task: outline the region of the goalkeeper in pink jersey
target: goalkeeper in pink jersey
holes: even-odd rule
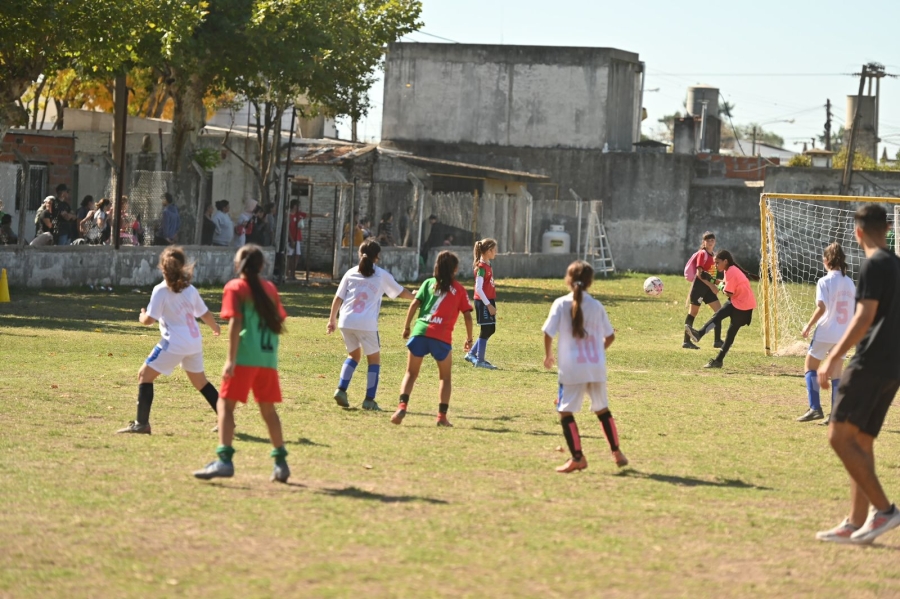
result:
[[[568,268],[565,281],[572,293],[555,300],[543,328],[545,353],[544,366],[549,370],[553,365],[552,346],[554,337],[558,337],[558,371],[559,391],[557,409],[571,457],[565,464],[555,469],[560,473],[567,473],[587,468],[587,461],[584,455],[574,413],[581,410],[584,396],[589,395],[591,402],[591,409],[598,417],[609,445],[614,460],[619,467],[625,467],[629,462],[621,450],[615,421],[608,407],[606,362],[605,353],[616,337],[603,304],[586,293],[593,281],[593,268],[585,261],[574,261]]]
[[[364,410],[381,411],[375,400],[380,374],[380,344],[378,325],[382,296],[387,295],[391,298],[399,297],[411,300],[416,297],[398,283],[389,272],[376,265],[382,247],[374,240],[366,240],[359,248],[360,263],[346,272],[343,277],[333,300],[326,332],[330,334],[339,327],[348,353],[340,372],[338,387],[333,396],[339,406],[345,408],[350,407],[347,391],[356,368],[365,352],[368,366],[365,398],[362,404]]]
[[[431,354],[437,362],[440,380],[440,398],[437,426],[452,427],[447,417],[451,392],[452,332],[460,312],[463,313],[467,336],[464,347],[467,352],[472,348],[472,308],[465,289],[455,278],[459,263],[458,257],[450,251],[442,251],[437,258],[434,269],[434,276],[424,281],[409,308],[402,337],[409,340],[407,346],[409,351],[407,370],[402,382],[398,408],[391,418],[392,423],[399,425],[405,417],[410,396],[425,356]],[[410,324],[417,312],[418,316],[411,332]]]

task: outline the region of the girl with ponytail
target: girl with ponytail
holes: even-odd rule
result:
[[[714,249],[716,244],[716,238],[714,232],[708,231],[703,233],[701,247],[690,259],[685,269],[686,277],[693,276],[688,298],[688,313],[685,319],[685,324],[692,326],[702,304],[706,303],[715,313],[722,307],[718,297],[718,289],[715,284],[717,277]],[[715,337],[714,348],[720,348],[723,343],[721,339],[721,324],[715,326]],[[692,343],[687,333],[685,331],[682,348],[687,349],[699,350],[700,348]]]
[[[405,417],[410,395],[425,356],[431,354],[437,362],[440,380],[440,399],[437,426],[452,427],[447,417],[451,392],[452,334],[459,312],[463,313],[467,336],[464,348],[468,353],[472,346],[472,309],[465,289],[455,278],[459,263],[458,257],[450,251],[443,251],[438,254],[434,269],[434,276],[424,281],[409,308],[402,336],[410,341],[406,344],[409,350],[407,369],[401,385],[398,409],[391,418],[392,423],[400,425]],[[418,313],[414,327],[410,332],[410,323]]]
[[[474,258],[473,266],[475,282],[473,295],[475,306],[476,320],[480,327],[480,333],[479,338],[472,350],[466,354],[466,360],[471,363],[477,368],[496,369],[492,364],[485,359],[487,343],[496,330],[496,290],[490,260],[494,259],[497,253],[497,243],[495,239],[487,238],[476,242],[473,250]]]
[[[279,337],[284,331],[284,321],[287,316],[274,285],[260,276],[264,267],[264,256],[260,247],[248,243],[238,250],[235,259],[235,270],[238,276],[225,285],[223,297],[221,317],[229,321],[229,349],[223,372],[223,381],[219,400],[218,419],[219,446],[216,451],[218,458],[193,475],[200,479],[234,476],[233,462],[234,411],[237,402],[246,403],[251,389],[267,427],[273,448],[270,454],[275,463],[271,480],[285,483],[291,474],[287,463],[281,424],[274,405],[282,401],[277,365]]]
[[[715,256],[715,265],[719,273],[724,273],[724,280],[721,286],[728,299],[722,308],[716,312],[712,318],[698,330],[693,328],[690,324],[685,324],[685,330],[694,343],[698,343],[703,336],[722,322],[725,318],[729,318],[730,322],[725,341],[717,356],[706,364],[703,368],[722,368],[724,359],[733,343],[740,328],[751,324],[753,311],[756,307],[756,300],[749,282],[747,271],[738,265],[729,251],[721,250]]]
[[[364,352],[368,365],[366,392],[362,406],[364,410],[381,411],[375,400],[380,376],[380,340],[378,330],[378,322],[383,295],[413,300],[415,296],[398,283],[389,272],[377,266],[381,247],[375,240],[370,239],[363,242],[359,248],[359,264],[345,273],[334,297],[326,330],[329,335],[339,328],[348,354],[341,369],[337,388],[333,396],[339,406],[345,408],[350,406],[346,391]]]
[[[606,362],[605,353],[616,337],[604,306],[587,292],[593,281],[593,269],[586,261],[574,261],[568,268],[565,281],[572,293],[555,300],[543,328],[545,353],[544,366],[549,370],[554,364],[552,352],[553,338],[558,336],[558,391],[557,408],[566,441],[572,457],[555,470],[560,473],[567,473],[587,468],[587,462],[582,450],[581,441],[573,413],[581,410],[584,396],[589,395],[591,402],[591,409],[598,417],[616,464],[622,468],[629,462],[620,449],[616,424],[608,407]]]
[[[160,374],[169,375],[180,365],[193,385],[205,398],[213,410],[217,411],[219,392],[205,377],[201,334],[196,322],[198,317],[212,329],[215,336],[220,335],[220,327],[195,288],[191,284],[193,264],[188,263],[183,249],[178,246],[169,246],[160,254],[159,267],[165,280],[153,288],[148,307],[140,309],[139,322],[144,325],[152,325],[158,322],[161,338],[138,372],[139,386],[136,419],[116,433],[151,434],[149,419],[154,395],[154,381]]]

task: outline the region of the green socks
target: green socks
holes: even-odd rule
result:
[[[231,463],[235,450],[230,446],[221,445],[217,448],[216,452],[220,460],[225,463]]]
[[[275,464],[281,466],[286,464],[285,458],[287,457],[288,453],[284,446],[274,449],[270,452],[270,456],[275,460]]]

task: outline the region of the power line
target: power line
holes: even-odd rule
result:
[[[679,77],[836,77],[851,76],[854,74],[848,73],[677,73],[668,73],[668,75]]]
[[[417,31],[412,33],[425,35],[434,38],[453,43],[459,44],[459,41],[444,37],[428,33],[422,30]]]

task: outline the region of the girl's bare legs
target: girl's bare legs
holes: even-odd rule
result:
[[[440,382],[439,385],[440,399],[438,421],[438,425],[443,426],[451,426],[446,416],[452,391],[451,375],[452,371],[452,351],[442,360],[437,362]]]
[[[401,424],[406,413],[406,409],[410,394],[418,377],[423,358],[415,356],[412,352],[408,352],[408,358],[407,369],[401,384],[399,405],[397,410],[391,418],[391,422],[398,425]]]

